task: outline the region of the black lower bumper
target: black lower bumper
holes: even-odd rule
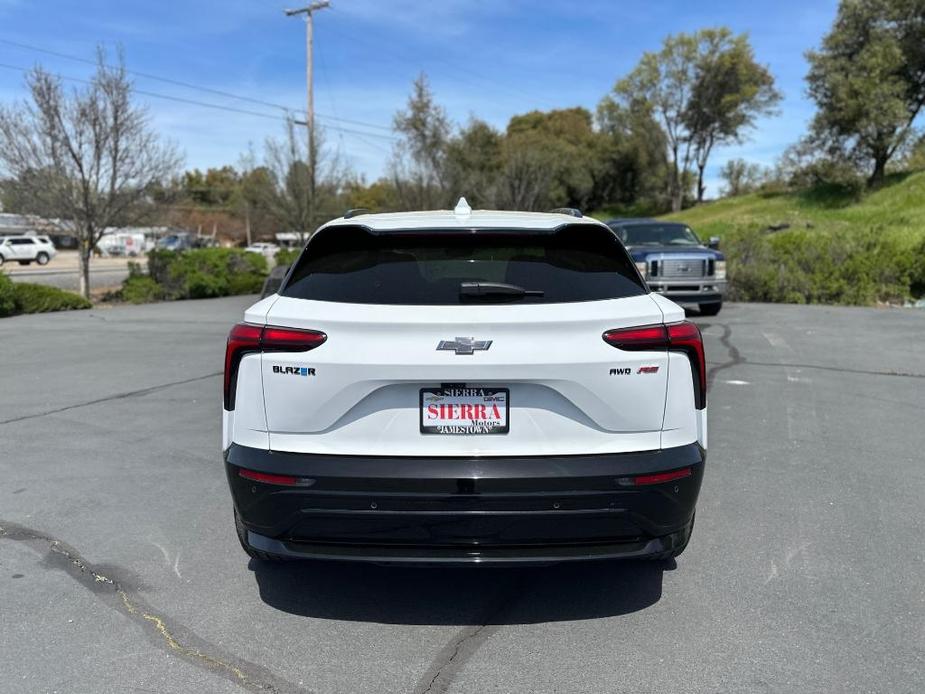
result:
[[[328,456],[265,451],[233,444],[225,453],[226,470],[236,510],[247,533],[248,545],[274,555],[383,562],[438,563],[540,563],[662,554],[687,543],[703,473],[705,453],[698,444],[652,452],[579,456],[457,458]],[[691,474],[679,479],[641,486],[631,482],[637,476],[688,469]],[[241,477],[241,470],[297,477],[296,486],[285,486]]]

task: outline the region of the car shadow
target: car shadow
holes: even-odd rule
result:
[[[526,568],[435,568],[395,567],[323,561],[307,561],[268,563],[251,560],[249,567],[255,576],[261,599],[271,607],[293,615],[344,621],[415,625],[521,624],[592,619],[622,615],[642,610],[658,602],[661,596],[663,572],[677,567],[674,561],[591,562]]]

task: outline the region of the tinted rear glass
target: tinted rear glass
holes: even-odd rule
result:
[[[477,302],[556,303],[611,299],[646,294],[634,266],[620,242],[607,229],[578,225],[547,233],[482,231],[463,233],[443,230],[375,235],[358,227],[333,227],[318,233],[298,260],[292,276],[280,294],[288,297],[348,303],[414,305],[451,305]],[[544,293],[540,296],[474,298],[460,295],[462,282],[504,283]]]

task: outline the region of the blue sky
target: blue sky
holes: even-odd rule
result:
[[[618,78],[633,68],[643,51],[657,49],[664,35],[723,24],[750,35],[758,59],[769,66],[785,96],[779,116],[762,121],[744,145],[716,151],[708,177],[708,196],[718,193],[717,170],[727,158],[738,157],[767,165],[803,133],[813,109],[804,96],[805,50],[815,47],[835,16],[837,0],[776,0],[772,2],[647,0],[530,1],[526,0],[332,0],[332,8],[316,14],[316,110],[326,130],[326,144],[342,161],[371,181],[384,171],[393,142],[388,128],[394,112],[405,104],[412,80],[421,71],[427,72],[438,100],[458,124],[475,114],[502,129],[512,115],[532,110],[581,105],[593,110]],[[9,41],[90,60],[99,43],[111,48],[122,44],[129,69],[291,108],[305,109],[304,22],[282,14],[299,0],[198,0],[151,2],[124,1],[0,0],[0,65],[26,68],[37,63],[65,76],[81,78],[93,71],[90,65],[12,45]],[[281,134],[283,109],[136,76],[138,90],[256,113],[230,112],[141,94],[157,127],[184,150],[188,168],[237,163],[250,146],[259,152],[266,137]],[[22,73],[0,66],[0,101],[23,97]]]

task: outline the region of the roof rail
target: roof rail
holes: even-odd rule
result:
[[[354,208],[348,210],[343,216],[344,219],[349,219],[361,215],[370,213],[370,210],[366,208]]]
[[[582,218],[583,216],[582,212],[577,208],[563,207],[551,209],[549,213],[558,214],[563,214],[579,218]]]

